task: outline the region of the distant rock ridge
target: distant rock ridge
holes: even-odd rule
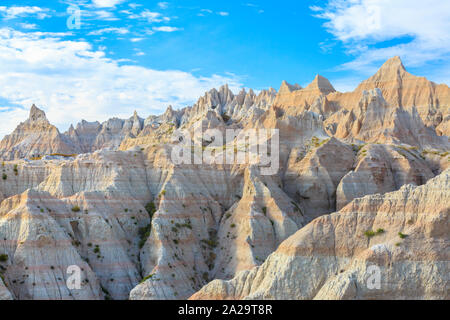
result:
[[[289,84],[288,82],[283,80],[281,86],[279,90],[279,94],[284,94],[291,93],[294,91],[301,90],[302,88],[301,86],[297,84],[293,85]]]
[[[77,153],[79,150],[67,136],[61,134],[57,128],[49,123],[44,111],[38,108],[33,104],[30,110],[29,117],[26,121],[20,124],[11,134],[4,137],[0,144],[0,158],[8,160],[13,159],[39,157],[48,154],[56,153],[67,154]]]
[[[274,89],[262,90],[257,96],[252,89],[248,90],[243,89],[235,95],[227,85],[208,91],[191,107],[175,110],[170,105],[164,114],[141,119],[135,111],[132,117],[125,120],[114,118],[103,123],[82,121],[75,127],[71,126],[67,132],[60,134],[57,128],[49,123],[44,112],[34,105],[31,107],[29,119],[18,127],[12,135],[5,137],[1,143],[0,157],[4,159],[13,159],[40,156],[53,153],[62,153],[75,154],[92,152],[97,150],[126,148],[145,143],[151,139],[162,125],[170,124],[176,127],[186,126],[205,117],[211,111],[218,117],[244,127],[252,123],[273,106],[280,108],[288,115],[298,117],[305,111],[311,111],[323,117],[324,125],[328,133],[337,137],[367,141],[406,143],[424,148],[437,148],[446,149],[448,144],[450,111],[450,89],[445,85],[437,85],[421,77],[414,76],[407,72],[399,56],[385,62],[374,75],[360,84],[353,92],[339,94],[325,77],[318,74],[306,88],[283,81],[278,94]],[[372,107],[361,110],[361,102],[368,92],[379,92],[370,98],[385,102],[365,102]],[[36,140],[40,134],[47,136]]]

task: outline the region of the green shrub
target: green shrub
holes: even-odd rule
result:
[[[3,172],[2,178],[3,180],[7,180],[7,175],[4,173]]]
[[[409,236],[404,234],[400,232],[398,234],[401,239],[404,239],[408,237]]]
[[[9,258],[10,257],[6,254],[0,254],[0,262],[7,262]]]
[[[74,206],[74,208],[73,206],[71,210],[74,212],[80,212],[81,210],[79,206]]]
[[[265,216],[267,213],[267,208],[265,207],[263,207],[262,210]]]
[[[381,228],[377,229],[377,233],[376,231],[377,234],[381,234],[385,233],[385,230]]]
[[[149,202],[145,207],[145,208],[149,215],[152,220],[152,218],[153,216],[156,211],[156,207],[154,203],[155,202]]]
[[[200,241],[206,244],[211,248],[216,248],[217,246],[218,245],[216,240],[212,239],[203,239]]]
[[[151,233],[151,224],[150,224],[145,227],[141,228],[140,228],[138,232],[140,237],[139,246],[140,249],[142,249],[145,244]]]
[[[364,234],[366,237],[370,239],[371,238],[375,236],[376,234],[375,232],[371,230],[367,230]]]
[[[235,228],[236,226],[237,225],[233,223],[232,225],[231,223],[231,228]]]
[[[140,283],[142,284],[143,283],[148,280],[153,278],[154,274],[151,274],[147,276],[142,279]]]

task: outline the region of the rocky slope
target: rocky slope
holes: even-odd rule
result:
[[[442,274],[448,266],[448,196],[449,139],[445,128],[448,110],[446,87],[408,74],[397,57],[386,63],[375,76],[364,82],[353,93],[337,93],[328,80],[318,75],[306,89],[283,82],[278,94],[274,89],[234,93],[226,86],[209,91],[192,106],[177,110],[169,107],[164,114],[143,119],[136,114],[125,120],[114,118],[103,123],[82,121],[64,133],[49,123],[43,111],[33,105],[29,118],[0,143],[1,168],[0,197],[0,299],[138,299],[241,298],[336,299],[397,297],[416,298],[448,298],[448,279]],[[218,142],[206,137],[196,137],[194,145],[184,145],[179,130],[192,132],[198,129],[215,129],[224,134],[226,129],[278,129],[280,143],[268,153],[279,151],[273,174],[265,175],[263,166],[235,161],[224,165],[221,161],[228,145],[235,154],[252,147],[254,142],[245,140],[245,134],[239,134],[231,141]],[[373,261],[378,261],[385,281],[383,291],[370,292],[361,287],[364,272]],[[200,164],[180,164],[173,161],[172,154],[179,146],[192,160],[210,152],[213,162]],[[81,289],[69,289],[67,267],[80,266]],[[364,232],[385,230],[367,238]],[[398,232],[409,236],[399,241]],[[275,138],[264,137],[269,144]],[[418,275],[411,270],[423,270]]]
[[[191,299],[442,299],[449,299],[449,275],[448,271],[450,255],[448,234],[450,209],[448,201],[450,194],[450,171],[447,171],[422,186],[405,185],[397,192],[373,195],[355,200],[338,212],[315,220],[287,240],[259,267],[239,273],[236,277],[228,281],[215,280],[193,295]],[[380,280],[379,287],[371,277],[375,275],[373,266],[379,269]]]

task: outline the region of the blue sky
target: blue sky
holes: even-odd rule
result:
[[[244,87],[259,90],[270,87],[278,88],[282,80],[306,86],[318,73],[330,79],[337,89],[343,91],[352,90],[359,82],[372,74],[389,57],[400,55],[409,71],[437,82],[449,83],[450,23],[450,5],[448,1],[432,0],[426,3],[416,0],[354,0],[306,1],[282,0],[202,1],[198,0],[168,1],[112,0],[46,1],[2,0],[0,7],[0,114],[10,120],[0,128],[0,137],[9,132],[26,116],[29,106],[34,103],[46,110],[50,120],[63,130],[81,119],[103,121],[112,116],[129,117],[135,109],[143,117],[164,111],[169,103],[179,108],[191,104],[206,90],[228,82],[234,90]],[[68,29],[67,20],[74,11],[67,8],[81,9],[80,29]]]

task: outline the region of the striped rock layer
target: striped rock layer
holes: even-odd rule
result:
[[[113,118],[103,123],[83,121],[63,134],[49,122],[44,112],[33,105],[29,118],[0,143],[1,170],[0,189],[0,299],[185,299],[189,298],[260,299],[448,298],[448,193],[449,141],[446,127],[448,115],[448,87],[408,74],[398,58],[390,60],[372,77],[350,93],[337,93],[328,80],[319,76],[306,88],[284,82],[279,92],[272,89],[258,93],[243,90],[236,95],[226,86],[208,92],[193,106],[178,110],[169,107],[163,115],[142,119],[136,113],[127,120]],[[226,129],[279,129],[279,159],[275,175],[264,175],[260,166],[252,164],[175,164],[171,154],[181,143],[176,133],[180,128],[192,133],[198,128],[215,129],[225,134]],[[188,146],[183,149],[192,158],[207,150],[217,159],[224,155],[227,145],[234,151],[233,141],[218,147],[204,137],[195,137],[199,149]],[[373,272],[374,265],[381,274],[381,289],[367,289],[367,274]],[[75,266],[80,271],[80,287],[74,288],[67,283],[74,279],[69,271]],[[236,151],[245,149],[248,142],[242,143],[237,136]]]

